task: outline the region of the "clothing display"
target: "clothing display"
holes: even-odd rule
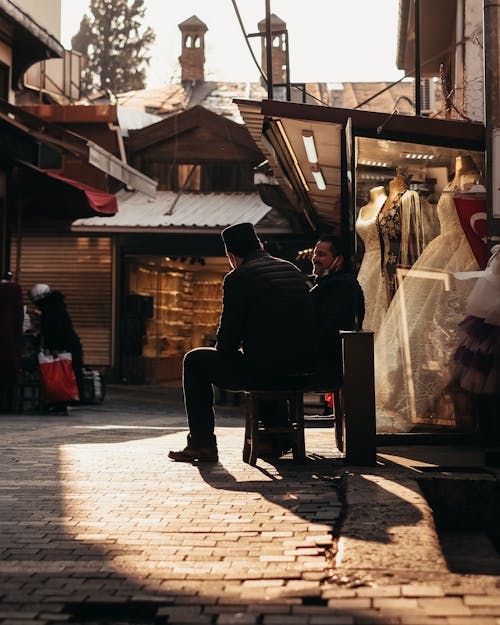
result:
[[[387,295],[389,299],[393,298],[398,287],[396,271],[399,267],[407,268],[411,267],[424,248],[424,222],[418,193],[409,189],[408,180],[403,176],[397,175],[389,184],[389,195],[378,215],[377,219],[380,239],[382,270],[387,286]]]
[[[465,305],[471,286],[465,281],[454,281],[453,274],[460,271],[472,271],[480,269],[459,221],[453,195],[454,181],[445,188],[438,202],[437,210],[441,233],[429,243],[407,274],[393,299],[375,340],[375,354],[377,421],[378,428],[387,431],[409,431],[418,423],[432,423],[432,409],[436,400],[451,381],[453,356],[460,339],[458,325],[464,319]]]
[[[491,255],[486,270],[480,275],[470,293],[465,311],[468,316],[459,324],[463,333],[463,337],[454,355],[456,377],[461,387],[476,394],[500,394],[500,244],[491,249]]]
[[[376,332],[381,324],[388,307],[388,298],[381,267],[381,249],[378,226],[378,215],[387,198],[383,185],[370,189],[370,202],[360,208],[355,226],[357,234],[363,242],[364,248],[364,253],[357,277],[364,294],[365,304],[365,315],[363,328]]]

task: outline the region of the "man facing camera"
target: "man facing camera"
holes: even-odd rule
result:
[[[222,307],[215,348],[204,347],[191,350],[185,355],[183,365],[183,386],[185,406],[189,429],[187,445],[183,450],[169,452],[170,459],[183,462],[202,461],[215,462],[219,459],[214,428],[215,422],[213,385],[230,390],[289,388],[292,383],[300,386],[314,368],[313,309],[306,278],[294,264],[274,257],[265,251],[251,223],[241,223],[222,230],[222,237],[232,270],[224,277]]]
[[[361,329],[365,312],[363,291],[355,276],[346,269],[345,256],[341,239],[329,235],[320,237],[314,248],[312,260],[313,268],[313,285],[310,291],[314,308],[315,320],[314,324],[318,343],[318,356],[317,373],[313,383],[313,387],[335,390],[341,386],[343,377],[342,348],[340,330],[352,330]]]

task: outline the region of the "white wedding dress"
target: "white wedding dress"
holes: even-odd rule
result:
[[[438,201],[437,211],[441,229],[441,233],[429,243],[407,274],[392,300],[375,340],[375,364],[377,419],[377,432],[410,432],[416,424],[433,423],[433,407],[451,380],[453,356],[461,337],[458,326],[464,317],[467,298],[472,286],[471,281],[459,281],[454,279],[453,274],[460,271],[473,271],[479,268],[459,221],[452,194],[448,192],[449,184]]]
[[[377,332],[388,309],[388,293],[381,267],[381,251],[378,226],[378,214],[368,219],[364,219],[360,210],[355,226],[357,234],[363,242],[365,250],[357,278],[364,294],[365,302],[365,315],[362,329]]]

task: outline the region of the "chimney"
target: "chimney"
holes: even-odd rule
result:
[[[184,82],[204,81],[204,64],[205,60],[204,53],[204,34],[208,29],[205,23],[194,15],[178,25],[182,35],[182,41],[181,56],[178,58],[181,66],[181,81]]]
[[[287,53],[286,46],[287,44],[285,32],[279,34],[271,34],[272,48],[272,76],[273,84],[286,84],[286,65]],[[261,49],[261,65],[266,76],[268,75],[267,68],[266,35],[266,20],[264,19],[258,23],[259,32],[262,33],[261,40],[262,44]],[[271,24],[271,31],[282,31],[286,30],[286,23],[274,14],[271,14],[270,18]],[[263,79],[260,80],[263,84]]]

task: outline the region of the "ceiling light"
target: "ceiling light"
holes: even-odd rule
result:
[[[314,164],[318,162],[318,158],[315,144],[313,132],[308,130],[302,130],[302,136],[307,156],[310,163]]]
[[[434,157],[434,155],[430,153],[418,153],[402,152],[401,156],[406,159],[417,160],[432,160]]]
[[[324,179],[320,168],[318,167],[314,167],[316,168],[312,168],[312,174],[314,178],[317,188],[321,191],[326,189],[326,184]]]

